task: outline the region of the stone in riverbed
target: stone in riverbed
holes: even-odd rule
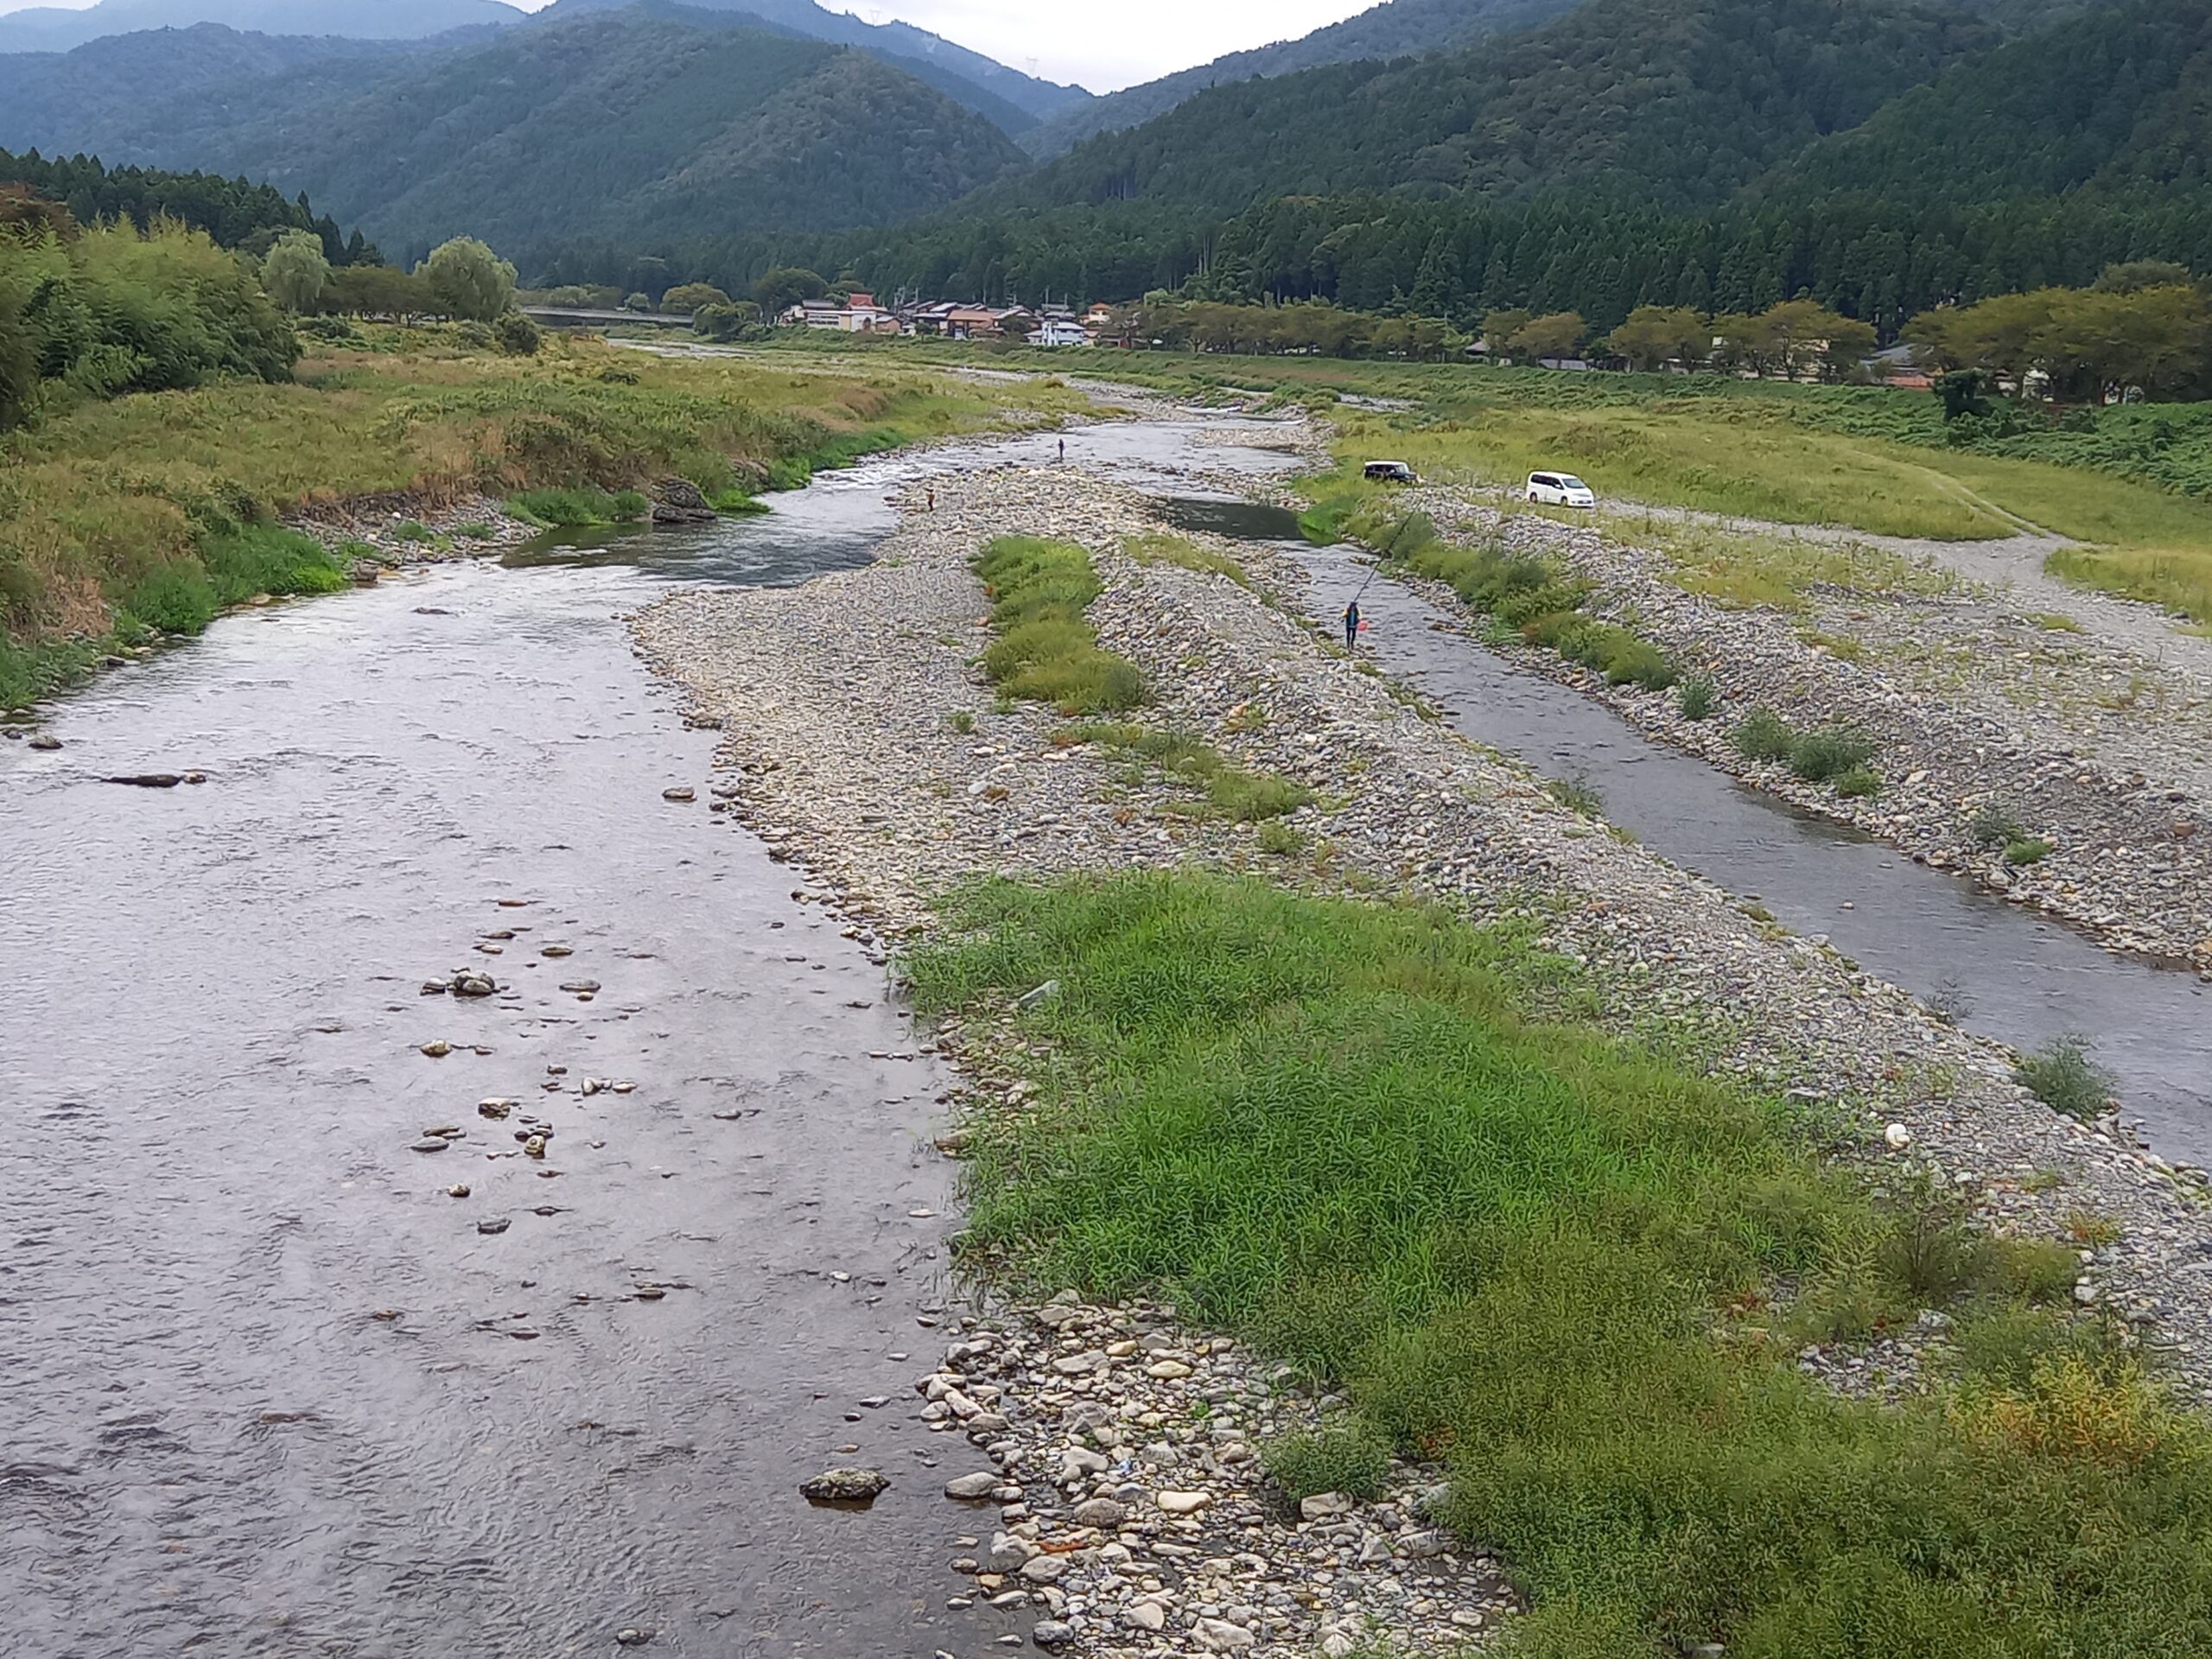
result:
[[[453,995],[466,997],[486,997],[497,995],[499,987],[493,976],[477,969],[459,969],[453,974],[447,983]]]
[[[452,1052],[451,1045],[442,1040],[436,1040],[422,1046],[420,1051],[424,1056],[434,1058],[443,1058]]]
[[[827,1470],[801,1484],[800,1494],[815,1503],[867,1503],[873,1501],[891,1484],[879,1470],[852,1467],[841,1467]]]
[[[31,737],[27,746],[31,749],[44,752],[58,751],[63,747],[62,741],[48,734],[40,733]]]
[[[449,1142],[442,1137],[425,1136],[411,1145],[411,1151],[425,1154],[442,1152],[449,1148]]]
[[[970,1501],[989,1498],[1002,1484],[1002,1478],[997,1471],[980,1471],[957,1477],[948,1481],[944,1489],[946,1497],[957,1500]]]
[[[663,792],[663,799],[674,803],[688,804],[696,800],[696,791],[687,785],[665,789]]]
[[[1212,1501],[1212,1494],[1203,1492],[1160,1491],[1156,1496],[1157,1506],[1163,1513],[1173,1516],[1191,1516],[1208,1506]]]
[[[502,1217],[480,1219],[477,1224],[478,1233],[487,1236],[496,1236],[503,1234],[508,1230],[511,1225],[510,1218]]]
[[[1077,1506],[1073,1512],[1073,1518],[1078,1525],[1098,1529],[1109,1529],[1117,1527],[1127,1518],[1128,1511],[1126,1505],[1109,1498],[1094,1498]]]
[[[108,784],[149,789],[168,789],[176,787],[184,781],[181,773],[142,773],[108,776],[101,780]]]
[[[1344,1493],[1329,1492],[1308,1497],[1301,1500],[1299,1507],[1301,1519],[1307,1521],[1332,1518],[1351,1513],[1357,1507],[1355,1500]]]
[[[1071,1624],[1057,1620],[1040,1621],[1033,1630],[1031,1637],[1038,1647],[1049,1649],[1065,1646],[1074,1639],[1075,1632]]]

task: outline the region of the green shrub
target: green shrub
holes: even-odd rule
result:
[[[1657,647],[1621,629],[1610,630],[1600,666],[1609,684],[1618,685],[1632,683],[1653,691],[1664,690],[1674,683],[1675,673],[1670,663]]]
[[[1838,795],[1849,798],[1872,798],[1879,796],[1884,787],[1883,780],[1878,773],[1866,766],[1860,766],[1853,767],[1836,779],[1832,785]]]
[[[1556,801],[1579,815],[1587,817],[1601,817],[1605,808],[1604,799],[1599,790],[1586,779],[1579,777],[1572,779],[1549,779],[1543,785],[1545,792]]]
[[[519,310],[510,310],[502,314],[493,326],[493,334],[501,349],[512,355],[535,355],[542,343],[542,332],[533,320]]]
[[[2011,808],[2003,803],[1992,801],[1979,807],[1969,822],[1969,832],[1979,845],[1992,848],[2003,847],[2025,839],[2028,833]]]
[[[1678,696],[1678,708],[1685,719],[1702,722],[1715,711],[1718,702],[1717,688],[1710,677],[1696,676],[1682,683]]]
[[[972,711],[960,710],[947,715],[945,722],[949,729],[957,734],[970,734],[976,730],[976,721]]]
[[[2014,1067],[2014,1079],[2052,1109],[2085,1121],[2106,1110],[2117,1088],[2116,1077],[2093,1059],[2090,1040],[2076,1034],[2058,1037],[2031,1055],[2022,1058]]]
[[[1832,727],[1802,734],[1793,740],[1787,755],[1790,769],[1796,777],[1808,782],[1831,782],[1864,768],[1877,746],[1863,734],[1847,728]]]
[[[1325,1424],[1316,1431],[1288,1433],[1262,1448],[1262,1466],[1294,1503],[1324,1494],[1340,1493],[1369,1503],[1383,1495],[1392,1459],[1388,1443],[1356,1421]]]
[[[1259,826],[1256,839],[1260,850],[1273,856],[1287,858],[1297,855],[1306,849],[1306,838],[1279,817],[1262,822]]]
[[[1797,736],[1789,726],[1773,712],[1763,708],[1752,710],[1738,727],[1732,741],[1740,754],[1752,761],[1769,762],[1787,759],[1792,753]]]
[[[2053,842],[2040,837],[2028,837],[2008,843],[2005,853],[2005,861],[2015,867],[2028,867],[2040,862],[2056,850]]]

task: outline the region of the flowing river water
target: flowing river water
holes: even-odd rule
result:
[[[1028,1621],[947,1605],[944,1564],[963,1516],[938,1495],[965,1448],[913,1421],[911,1389],[959,1314],[944,1271],[950,1178],[927,1141],[945,1074],[887,993],[884,971],[750,836],[709,827],[710,734],[691,731],[632,653],[620,616],[679,582],[787,582],[861,560],[893,522],[885,489],[937,467],[1057,458],[1057,437],[1034,436],[869,464],[779,500],[773,513],[689,531],[567,538],[493,564],[429,567],[367,591],[226,618],[198,645],[111,676],[54,712],[59,753],[0,744],[0,1632],[38,1659],[136,1659],[159,1653],[427,1656],[607,1653],[625,1631],[676,1656],[981,1656]],[[1666,852],[1918,988],[1955,963],[1981,991],[1976,1025],[2016,1040],[2090,1027],[2177,1147],[2204,1144],[2205,1018],[2194,982],[2139,966],[1644,743],[1596,705],[1429,626],[1425,600],[1380,581],[1364,601],[1385,664],[1412,676],[1472,735],[1605,786],[1616,816]],[[1101,426],[1068,434],[1069,459],[1169,497],[1192,468],[1278,471],[1287,455],[1205,443],[1197,421]],[[796,1486],[835,1463],[879,1466],[893,1484],[866,1514],[809,1508]],[[1343,552],[1308,553],[1319,615],[1363,575]],[[421,993],[462,966],[490,971],[502,992],[478,1001]],[[103,784],[104,775],[194,768],[208,782],[154,791]],[[545,1160],[519,1155],[525,1116],[552,1126]]]
[[[752,837],[709,825],[713,744],[635,659],[620,616],[683,580],[783,583],[861,560],[893,521],[885,488],[921,469],[1056,455],[1057,439],[1035,436],[875,463],[830,478],[758,518],[417,570],[372,589],[226,618],[197,645],[111,676],[54,712],[59,753],[0,746],[0,1632],[24,1659],[142,1659],[152,1654],[550,1656],[612,1651],[624,1631],[672,1655],[979,1656],[1017,1627],[1011,1614],[947,1609],[953,1537],[968,1522],[938,1492],[975,1455],[915,1421],[912,1384],[946,1343],[948,1170],[927,1141],[944,1074],[887,993],[886,974]],[[1161,423],[1071,433],[1069,459],[1164,489],[1192,459],[1267,469],[1284,456],[1192,448],[1193,429]],[[880,1467],[893,1484],[867,1514],[809,1508],[798,1484],[836,1464]],[[502,993],[476,1001],[421,992],[462,966],[489,970]],[[158,791],[101,783],[104,775],[194,770],[208,781]],[[520,1155],[525,1116],[553,1128],[543,1160]]]

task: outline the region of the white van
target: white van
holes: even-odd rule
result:
[[[1571,474],[1542,472],[1529,474],[1526,487],[1526,499],[1532,504],[1580,508],[1595,508],[1595,495],[1588,486]]]

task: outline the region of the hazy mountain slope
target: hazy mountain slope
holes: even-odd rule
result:
[[[972,85],[1005,101],[1033,119],[1092,101],[1092,95],[1081,87],[1064,86],[1028,75],[928,31],[897,21],[875,25],[843,11],[831,11],[810,0],[688,0],[692,9],[740,14],[740,17],[807,38],[855,47],[906,68],[918,63]],[[601,9],[607,0],[556,0],[538,16],[558,21],[582,10]]]
[[[301,189],[396,252],[466,231],[518,254],[549,239],[826,229],[893,220],[939,207],[1022,162],[1006,135],[925,85],[860,52],[745,27],[707,28],[628,11],[582,16],[560,25],[504,30],[486,42],[441,50],[354,48],[301,62],[296,43],[203,29],[96,41],[61,58],[0,59],[0,146],[95,149],[107,160],[203,167]],[[10,66],[51,81],[54,64],[68,67],[67,86],[32,102],[47,109],[85,96],[94,113],[17,135]],[[195,48],[185,73],[176,44]]]
[[[1764,193],[1798,197],[1859,190],[1904,202],[1987,201],[2060,194],[2087,186],[2115,190],[2200,186],[2212,171],[2212,0],[2145,0],[2145,3],[2096,12],[2004,47],[1984,60],[1902,96],[1856,130],[1827,139],[1761,185]]]
[[[470,26],[499,26],[519,22],[525,14],[500,0],[102,0],[83,10],[38,6],[0,16],[0,53],[60,52],[95,39],[134,32],[213,22],[237,29],[302,36],[333,35],[359,39],[418,38]]]
[[[210,162],[228,127],[262,118],[271,97],[288,105],[353,95],[374,83],[404,49],[392,44],[335,39],[244,35],[219,25],[204,24],[185,29],[162,29],[97,40],[63,54],[0,54],[0,148],[20,151],[35,147],[47,154],[99,153],[111,161],[164,162],[190,168]]]
[[[1573,9],[1581,0],[1385,0],[1385,3],[1300,38],[1228,54],[1207,63],[1108,95],[1052,116],[1023,136],[1023,148],[1039,158],[1052,158],[1098,133],[1138,126],[1211,86],[1343,62],[1429,55],[1465,47],[1490,35],[1509,33],[1543,22]]]
[[[823,35],[763,18],[757,11],[716,4],[714,0],[557,0],[533,16],[539,23],[559,24],[591,13],[632,10],[646,16],[669,18],[705,28],[754,27],[797,39],[823,39]],[[1010,136],[1022,134],[1038,124],[1038,117],[1026,108],[965,77],[950,65],[956,60],[906,56],[878,41],[857,43],[860,49],[938,89],[963,107],[981,115]],[[864,33],[871,26],[859,24]]]
[[[1975,18],[1893,0],[1594,0],[1547,26],[1455,54],[1409,62],[1344,64],[1211,90],[1143,127],[1097,138],[1033,175],[988,192],[979,207],[1024,207],[1135,199],[1230,213],[1271,195],[1389,191],[1525,197],[1564,189],[1675,207],[1711,204],[1824,135],[1859,125],[1890,99],[1996,42],[1997,32]]]

